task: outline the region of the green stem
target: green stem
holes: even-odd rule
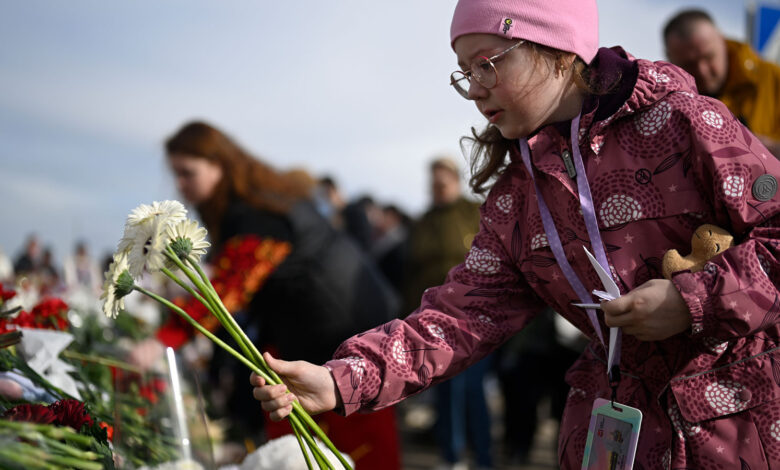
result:
[[[301,433],[297,425],[293,424],[292,427],[300,448],[302,452],[308,469],[313,470],[313,468],[304,442],[301,437]]]
[[[161,303],[178,314],[192,326],[216,344],[224,349],[243,363],[253,371],[264,378],[268,383],[275,384],[271,377],[237,351],[225,343],[189,316],[184,310],[162,297],[135,284],[134,289]]]
[[[69,358],[86,362],[90,362],[107,366],[114,367],[140,374],[143,374],[143,370],[128,363],[96,356],[83,354],[72,351],[66,349],[62,352],[62,356]]]
[[[4,458],[16,465],[24,464],[26,469],[60,470],[62,467],[50,464],[44,460],[45,456],[37,449],[27,445],[23,446],[19,445],[14,445],[10,448],[0,449],[0,463]]]
[[[259,351],[238,325],[232,315],[224,305],[210,281],[198,263],[193,258],[188,257],[187,261],[198,273],[204,284],[208,289],[211,296],[221,309],[226,319],[238,333],[252,353],[252,356],[258,364],[265,368],[269,373],[278,383],[282,383],[281,379],[267,364]]]
[[[181,287],[203,304],[208,307],[210,304],[196,291],[191,286],[187,284],[179,278],[172,272],[168,269],[163,267],[161,271],[172,280]]]
[[[246,356],[241,356],[237,352],[221,341],[195,321],[181,309],[166,300],[147,291],[141,291],[171,308],[197,329],[236,357],[253,371],[264,378],[269,384],[279,384],[283,383],[280,377],[267,364],[258,350],[237,323],[225,306],[205,273],[197,262],[189,256],[186,261],[195,269],[200,279],[168,248],[165,253],[193,283],[208,301],[203,303],[217,318],[233,337]],[[293,408],[295,412],[290,414],[290,419],[298,421],[301,428],[306,431],[306,427],[299,420],[298,415],[317,435],[336,456],[346,469],[352,470],[350,465],[323,431],[298,402],[293,402]],[[320,455],[321,451],[315,442],[313,453],[321,466],[323,458],[328,468],[333,468],[329,461]],[[303,432],[304,439],[311,436],[309,432]],[[306,439],[310,446],[313,440]],[[248,358],[254,359],[253,363]]]
[[[303,436],[306,441],[309,447],[312,451],[312,453],[320,468],[321,469],[326,468],[330,470],[335,470],[334,468],[327,458],[322,452],[322,450],[317,446],[316,442],[313,438],[310,433],[304,431]],[[291,422],[303,427],[303,425],[294,414],[290,414],[289,418]]]
[[[293,407],[293,413],[297,412],[298,415],[308,426],[323,442],[331,450],[346,469],[352,470],[352,468],[341,453],[313,419],[305,410],[299,402],[296,401],[292,403]]]
[[[219,305],[211,294],[212,288],[210,284],[205,284],[188,268],[184,264],[175,254],[169,246],[164,253],[187,276],[193,284],[205,297],[203,303],[234,339],[244,354],[245,357],[250,358],[254,357],[252,352],[243,341],[243,338],[239,332],[244,333],[236,326],[232,325],[221,310]]]

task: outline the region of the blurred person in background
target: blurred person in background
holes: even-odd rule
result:
[[[315,193],[315,202],[320,213],[330,221],[332,226],[348,234],[365,252],[370,252],[376,235],[376,226],[379,210],[371,197],[367,195],[362,196],[348,203],[333,177],[325,176],[318,181]]]
[[[47,246],[42,253],[40,263],[35,269],[36,276],[40,285],[40,290],[42,295],[50,294],[61,288],[61,278],[58,267],[55,264],[53,252],[52,248]]]
[[[13,280],[14,274],[14,267],[9,257],[5,253],[1,246],[0,249],[0,283],[7,283]]]
[[[14,269],[17,275],[22,276],[29,274],[35,271],[40,261],[41,251],[37,236],[34,234],[29,234],[26,240],[24,250],[17,258],[14,263]]]
[[[69,289],[84,289],[90,292],[99,293],[101,289],[102,276],[98,264],[90,255],[85,241],[81,240],[76,243],[74,253],[66,258],[63,265],[64,282]]]
[[[208,231],[213,244],[210,261],[214,268],[212,282],[226,305],[251,338],[263,349],[271,349],[286,357],[319,361],[326,360],[342,339],[396,316],[398,303],[390,287],[363,252],[347,237],[334,230],[317,210],[312,199],[315,183],[304,171],[279,171],[252,156],[221,131],[203,122],[190,122],[167,140],[164,148],[180,194],[195,208]],[[389,408],[375,415],[358,415],[347,419],[330,412],[317,418],[327,426],[334,443],[356,461],[358,469],[398,469],[400,464],[394,410]],[[246,368],[218,350],[212,361],[214,380],[226,388],[245,383]],[[261,411],[245,390],[236,390],[228,401],[234,420],[243,421],[248,430],[262,420]],[[177,316],[172,314],[157,333],[159,343],[177,347],[188,341],[194,332]],[[213,328],[212,319],[203,315],[195,300],[184,303],[185,309],[206,326]],[[288,424],[268,422],[265,430],[270,439],[292,432]]]
[[[372,254],[382,272],[400,295],[402,291],[406,272],[405,265],[407,256],[409,229],[412,223],[411,218],[395,205],[390,204],[382,207],[377,227],[377,239],[372,248]]]
[[[460,174],[457,164],[449,157],[436,158],[430,165],[431,206],[412,227],[409,239],[409,253],[405,293],[406,313],[415,309],[426,288],[443,283],[450,269],[462,262],[469,251],[473,239],[479,229],[479,204],[465,198],[462,193]],[[464,468],[463,460],[467,441],[471,444],[479,468],[492,468],[490,421],[483,386],[484,377],[490,366],[491,355],[460,374],[436,386],[436,419],[435,430],[445,464],[439,468],[446,469]]]
[[[668,21],[662,32],[668,60],[694,76],[699,93],[719,99],[724,103],[740,121],[748,127],[776,157],[780,158],[780,66],[762,59],[748,44],[724,38],[709,14],[701,10],[692,9],[680,12]]]

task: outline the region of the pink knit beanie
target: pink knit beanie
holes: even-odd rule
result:
[[[482,33],[493,34],[512,39],[523,39],[563,51],[575,53],[588,64],[592,60],[598,50],[598,16],[596,0],[459,0],[455,10],[451,26],[451,45],[460,36],[472,33]]]

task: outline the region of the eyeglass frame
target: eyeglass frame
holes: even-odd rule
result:
[[[479,79],[474,77],[480,85],[487,89],[493,89],[499,82],[499,76],[496,68],[495,63],[503,60],[504,56],[508,53],[526,42],[525,40],[520,40],[520,41],[508,48],[490,57],[484,56],[479,56],[469,65],[473,65],[476,59],[485,59],[491,67],[492,71],[496,78],[496,83],[488,87],[481,83]],[[469,84],[470,89],[471,79],[474,74],[470,67],[468,71],[457,70],[451,73],[450,77],[451,81],[450,83],[459,95],[466,99],[470,99],[468,96],[469,90],[468,88],[464,89],[456,83],[464,78],[465,78]],[[461,78],[455,79],[456,74],[460,74]],[[465,93],[461,92],[462,89]]]

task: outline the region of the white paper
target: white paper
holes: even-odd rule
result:
[[[17,346],[17,350],[33,370],[53,385],[75,398],[81,400],[75,381],[68,373],[76,369],[73,366],[59,359],[59,354],[73,341],[73,336],[66,332],[50,330],[22,328],[22,340]]]
[[[592,294],[603,300],[608,301],[613,300],[621,296],[619,288],[608,273],[604,269],[587,248],[583,246],[585,252],[598,275],[604,287],[605,291],[597,290],[593,290]],[[611,327],[610,330],[608,356],[608,370],[611,370],[614,360],[618,331],[618,327]]]

